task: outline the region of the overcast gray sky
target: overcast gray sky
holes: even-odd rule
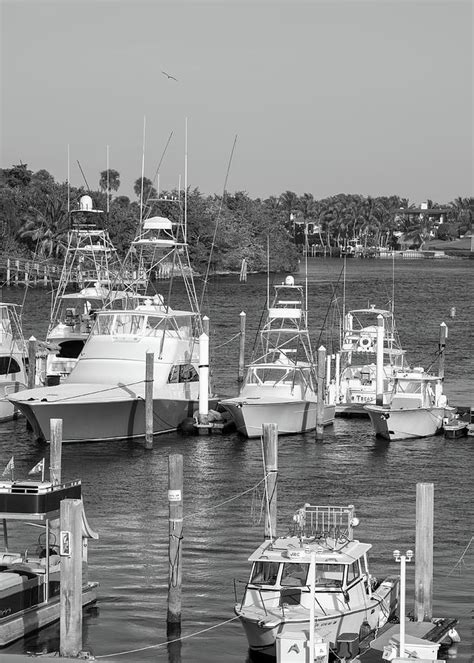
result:
[[[279,194],[288,189],[320,198],[341,192],[368,195],[402,195],[417,203],[429,198],[441,202],[473,194],[473,3],[469,0],[373,0],[287,1],[117,0],[2,0],[1,116],[2,168],[22,162],[34,171],[45,167],[59,181],[67,180],[67,147],[69,143],[71,182],[76,185],[83,183],[77,163],[78,159],[92,188],[97,188],[100,171],[106,168],[106,148],[109,144],[110,167],[119,171],[122,183],[119,193],[132,196],[133,183],[141,174],[143,120],[146,116],[145,175],[152,180],[170,132],[174,135],[160,171],[160,188],[172,188],[184,174],[184,125],[188,118],[188,184],[206,193],[221,193],[235,135],[237,142],[227,185],[229,191],[246,190],[253,198]],[[176,77],[177,82],[162,75],[162,69]]]

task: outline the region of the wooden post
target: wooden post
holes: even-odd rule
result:
[[[246,314],[243,310],[240,314],[240,324],[239,347],[239,352],[238,375],[238,382],[242,383],[244,379],[245,359],[245,340],[246,318]]]
[[[199,338],[199,424],[208,425],[209,421],[209,338],[206,333],[202,333]]]
[[[36,355],[37,339],[33,336],[31,336],[28,341],[28,388],[32,390],[35,386],[36,376]]]
[[[438,349],[439,349],[438,372],[439,377],[444,378],[445,351],[446,344],[446,340],[448,336],[448,330],[447,326],[444,322],[440,324],[439,344]]]
[[[376,405],[383,405],[384,381],[384,321],[383,316],[379,314],[377,318],[376,345]]]
[[[6,285],[9,286],[10,286],[11,278],[11,267],[10,258],[7,258],[7,262],[6,281]]]
[[[61,501],[60,510],[61,561],[60,568],[60,657],[77,657],[82,648],[82,507],[82,499],[65,499]]]
[[[278,425],[275,423],[266,423],[262,424],[263,434],[264,469],[266,478],[267,506],[265,518],[265,539],[274,539],[276,535],[277,523],[277,487],[278,465]]]
[[[341,356],[340,352],[337,352],[335,358],[335,381],[336,401],[336,405],[340,403],[340,360]]]
[[[47,267],[48,266],[44,265],[43,280],[43,287],[45,287],[46,289],[48,282]]]
[[[15,263],[16,270],[15,275],[15,285],[18,285],[19,279],[20,264],[19,260],[16,260]]]
[[[316,415],[316,440],[323,439],[324,425],[324,414],[325,400],[324,396],[325,390],[325,376],[326,354],[326,350],[324,346],[320,346],[318,350],[317,365],[317,392]]]
[[[415,553],[415,603],[414,614],[417,622],[425,621],[429,622],[432,618],[433,588],[433,531],[434,509],[434,483],[417,483],[416,490],[416,530]]]
[[[24,266],[24,282],[26,287],[28,286],[29,278],[29,270],[30,266],[29,262],[26,262]]]
[[[146,364],[145,387],[145,449],[153,449],[153,395],[154,373],[154,353],[146,351]]]
[[[179,454],[170,454],[169,459],[169,476],[168,491],[169,513],[169,576],[168,595],[167,628],[168,635],[175,633],[176,629],[180,630],[181,621],[182,567],[181,569],[182,555],[183,503],[183,456]]]
[[[62,431],[63,419],[50,419],[50,480],[53,485],[57,485],[61,483],[61,467],[62,445]]]

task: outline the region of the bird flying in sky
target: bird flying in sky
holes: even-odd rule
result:
[[[166,76],[169,79],[171,79],[175,81],[177,81],[179,80],[165,71],[162,70],[162,74]]]

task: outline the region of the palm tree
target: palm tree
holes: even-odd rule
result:
[[[117,191],[119,188],[121,183],[120,180],[120,175],[118,171],[114,169],[109,169],[101,172],[100,174],[99,187],[102,192],[113,191]]]
[[[35,245],[35,253],[48,258],[54,255],[57,257],[66,249],[66,240],[68,229],[68,215],[60,199],[49,198],[43,211],[31,206],[28,211],[28,218],[24,221],[19,230],[18,235],[21,239],[30,239]]]
[[[287,190],[285,193],[281,194],[280,199],[282,207],[287,213],[287,217],[288,231],[292,228],[293,232],[293,237],[295,241],[295,223],[294,223],[296,211],[298,207],[299,201],[298,196],[294,192]]]

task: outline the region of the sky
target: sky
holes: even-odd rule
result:
[[[440,203],[473,195],[473,2],[469,0],[306,0],[215,0],[207,3],[201,0],[55,0],[1,0],[1,168],[25,162],[31,170],[47,169],[57,181],[84,184],[78,161],[93,191],[108,163],[121,174],[120,194],[134,197],[133,184],[142,172],[161,190],[184,185],[186,170],[188,185],[206,194],[245,191],[253,198],[264,198],[290,190],[300,195],[310,192],[317,199],[345,192],[366,195],[401,195],[416,204],[429,199]]]

